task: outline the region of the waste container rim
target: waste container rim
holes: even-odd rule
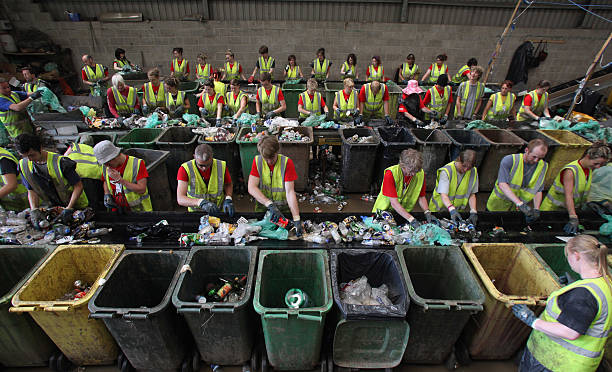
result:
[[[205,310],[211,311],[214,309],[232,309],[237,310],[243,307],[252,301],[253,292],[252,288],[255,286],[257,266],[257,258],[258,248],[255,246],[195,246],[187,253],[183,268],[189,266],[195,255],[201,251],[216,251],[220,250],[237,251],[249,250],[251,254],[251,258],[249,264],[249,271],[247,274],[247,283],[244,296],[240,301],[233,303],[209,303],[201,304],[195,301],[184,301],[178,299],[178,294],[182,286],[176,285],[172,294],[172,303],[179,313],[187,312],[183,309],[195,309],[199,308],[201,312]],[[177,282],[183,283],[188,270],[182,269]]]
[[[409,271],[405,261],[401,258],[404,251],[414,248],[443,249],[455,252],[463,259],[459,265],[463,265],[467,274],[475,283],[480,284],[479,280],[474,274],[464,257],[460,247],[455,245],[447,246],[423,245],[424,246],[404,245],[397,245],[395,248],[406,285],[407,291],[409,295],[411,302],[427,310],[432,304],[436,307],[430,310],[467,311],[481,311],[484,309],[485,295],[480,285],[475,286],[479,293],[478,298],[473,300],[447,300],[424,298],[417,294],[411,279]],[[440,308],[441,305],[447,308]]]
[[[491,147],[498,146],[517,146],[521,147],[526,145],[528,143],[510,130],[506,129],[474,129],[473,131],[477,132],[478,133],[486,139],[489,143]],[[514,142],[492,142],[488,137],[484,135],[483,131],[502,131],[511,134],[511,136],[515,137],[521,142],[512,143]]]
[[[372,128],[367,127],[364,127],[360,128],[338,128],[339,132],[343,145],[345,144],[353,146],[365,147],[367,146],[372,147],[380,145],[380,139],[376,134]],[[347,130],[360,130],[358,129],[362,129],[370,131],[370,136],[374,137],[376,141],[375,143],[348,143],[346,138],[344,135],[344,131]]]
[[[8,312],[26,312],[43,311],[64,312],[86,306],[101,284],[99,279],[103,279],[112,267],[115,262],[125,250],[124,244],[80,244],[78,245],[61,245],[57,247],[37,269],[13,297],[12,302],[12,306]],[[84,248],[110,248],[114,251],[105,266],[92,284],[90,291],[83,297],[76,301],[23,301],[19,299],[21,295],[27,286],[31,283],[32,279],[40,273],[50,262],[56,255],[65,250]]]
[[[243,126],[245,127],[240,127],[235,137],[236,139],[236,143],[240,145],[242,144],[246,144],[257,145],[258,142],[245,141],[239,140],[239,139],[243,132],[250,131],[252,129],[248,126]],[[258,125],[257,124],[255,133],[259,133],[261,132],[268,131],[267,127],[263,125]]]
[[[197,134],[197,143],[200,144],[229,144],[236,143],[236,142],[238,135],[239,129],[241,129],[241,127],[232,127],[228,128],[224,128],[230,130],[234,130],[234,137],[229,141],[208,141],[204,140],[205,136],[202,134]]]
[[[279,140],[279,144],[294,145],[304,144],[307,145],[312,145],[314,142],[314,132],[312,127],[307,127],[299,126],[295,127],[291,126],[281,126],[277,135],[277,137]],[[293,141],[281,141],[280,139],[280,135],[285,128],[296,129],[300,128],[298,129],[304,130],[306,131],[309,138],[309,141],[303,142],[304,141],[299,142]]]
[[[580,148],[581,147],[588,147],[592,145],[592,142],[577,134],[573,132],[568,130],[556,129],[539,129],[536,131],[543,134],[547,137],[555,141],[560,145],[566,147]],[[558,134],[569,135],[571,140],[576,142],[560,142],[560,140],[549,134]]]
[[[394,141],[386,141],[380,134],[379,128],[387,128],[385,127],[375,127],[373,128],[372,128],[379,139],[380,143],[384,146],[406,145],[407,146],[415,145],[416,143],[416,139],[414,135],[410,132],[409,128],[401,127],[400,128],[406,131],[411,137],[411,141],[398,142]]]
[[[98,286],[95,291],[91,291],[93,294],[88,304],[88,309],[91,315],[96,315],[100,313],[111,314],[116,318],[120,318],[130,313],[135,314],[140,313],[144,313],[149,316],[154,315],[162,311],[171,304],[171,297],[177,283],[181,268],[183,267],[187,253],[186,251],[171,251],[149,250],[125,250],[122,254],[114,263],[112,268],[108,271],[104,277],[104,284]],[[104,288],[104,285],[114,273],[120,265],[123,260],[130,256],[139,255],[151,255],[149,254],[166,255],[175,255],[179,256],[179,261],[176,269],[169,286],[159,304],[153,307],[122,308],[99,306],[95,305],[95,301]]]
[[[448,129],[442,129],[450,140],[451,140],[452,144],[458,146],[473,146],[490,147],[491,145],[479,132],[473,131],[467,131],[464,129],[450,128],[446,128]],[[462,143],[456,140],[449,132],[449,131],[453,131],[451,133],[455,132],[459,132],[459,131],[477,135],[484,143]]]
[[[453,144],[453,142],[446,132],[440,129],[436,129],[414,128],[409,128],[409,129],[415,140],[415,144],[426,146],[433,146],[438,145],[443,146]],[[446,141],[422,141],[419,137],[415,135],[415,131],[431,131],[432,133],[437,131],[441,133],[445,137]]]
[[[559,284],[560,282],[559,276],[555,273],[553,269],[544,259],[537,251],[537,248],[555,246],[553,247],[564,248],[566,243],[528,243],[524,245],[532,251],[538,260],[547,270],[555,279]]]
[[[18,291],[29,279],[35,273],[37,268],[44,263],[53,252],[57,246],[52,244],[39,244],[37,245],[30,245],[26,246],[20,245],[0,245],[0,250],[11,249],[20,249],[43,248],[47,250],[41,257],[23,277],[11,288],[4,294],[0,294],[0,306],[10,302],[12,298]]]
[[[323,249],[305,249],[301,250],[293,249],[291,250],[260,250],[258,254],[258,259],[255,290],[253,301],[253,307],[258,314],[263,315],[271,313],[293,315],[293,316],[308,315],[315,313],[322,317],[331,310],[334,301],[331,287],[331,277],[328,251]],[[263,306],[259,301],[260,293],[260,286],[264,261],[267,256],[279,254],[288,254],[291,253],[301,253],[316,254],[323,257],[323,263],[325,267],[325,276],[330,279],[326,284],[327,286],[325,304],[319,307],[310,307],[302,309],[289,309],[285,307],[279,307],[275,308]]]
[[[127,133],[121,137],[116,139],[116,141],[117,145],[121,147],[122,144],[128,144],[126,145],[137,144],[154,144],[159,138],[165,129],[161,128],[134,128]],[[141,141],[136,141],[124,142],[123,140],[127,137],[131,135],[131,134],[136,131],[159,131],[155,137],[150,141],[145,141],[147,142]]]
[[[160,140],[165,134],[171,130],[178,128],[185,129],[189,129],[198,128],[196,127],[188,127],[174,126],[172,127],[164,128],[158,139],[155,140],[155,143],[159,145],[174,145],[178,144],[185,145],[190,145],[195,143],[199,135],[196,134],[191,131],[191,133],[193,137],[190,141],[184,142],[174,142],[160,141]]]

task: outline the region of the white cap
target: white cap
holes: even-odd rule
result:
[[[120,153],[120,149],[114,145],[110,140],[104,140],[95,145],[93,149],[96,158],[98,162],[102,165],[112,160],[117,157]]]

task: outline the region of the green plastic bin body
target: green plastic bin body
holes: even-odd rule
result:
[[[199,86],[199,82],[195,81],[188,81],[184,82],[179,82],[179,91],[185,91],[185,97],[189,100],[190,106],[189,113],[194,114],[199,114],[198,105],[197,107],[198,100],[195,95],[198,93]]]
[[[168,151],[157,150],[137,148],[131,148],[123,151],[123,153],[144,160],[149,176],[147,183],[147,187],[152,203],[152,207],[154,211],[166,211],[173,210],[176,205],[173,198],[168,196],[169,192],[174,194],[175,199],[176,189],[171,190],[168,180],[169,177],[166,164],[166,160],[169,155]]]
[[[241,167],[238,146],[236,142],[237,136],[238,128],[228,128],[228,131],[235,134],[231,140],[226,142],[215,142],[207,141],[203,135],[198,136],[197,144],[207,144],[212,147],[214,159],[224,160],[232,178],[232,184],[237,185],[239,178],[239,174],[241,178],[242,176],[240,172]]]
[[[193,133],[190,127],[171,127],[165,129],[156,141],[156,148],[169,152],[169,156],[166,160],[166,164],[168,175],[168,180],[171,190],[176,190],[178,182],[177,177],[178,170],[184,162],[194,159],[194,154],[197,143],[197,135]],[[172,193],[172,197],[175,202],[174,205],[178,205],[176,202],[176,193]]]
[[[448,163],[448,156],[452,142],[445,132],[437,129],[410,129],[416,141],[416,148],[422,154],[423,164],[423,169],[425,176],[426,190],[431,191],[435,189],[437,177],[437,170]]]
[[[299,117],[298,107],[299,95],[305,91],[306,91],[306,84],[300,83],[294,84],[290,84],[284,83],[282,86],[282,90],[284,97],[286,105],[286,110],[284,113],[284,117],[289,118],[295,118]]]
[[[411,326],[411,335],[402,361],[409,363],[443,363],[451,353],[454,345],[471,316],[483,310],[485,296],[460,249],[454,246],[425,246],[421,247],[397,246],[396,250],[411,301],[411,305],[407,316],[408,322]]]
[[[492,191],[497,180],[500,163],[504,156],[512,154],[519,153],[521,148],[527,143],[515,134],[508,130],[500,129],[483,129],[475,131],[485,138],[490,145],[490,148],[481,164],[478,174],[479,178],[479,191]]]
[[[299,192],[303,192],[306,188],[308,181],[310,158],[310,153],[311,147],[314,142],[313,131],[313,127],[292,127],[291,129],[310,139],[305,142],[291,142],[279,141],[280,145],[280,154],[284,155],[292,159],[298,177],[294,184],[295,191]],[[283,128],[282,127],[278,133],[282,133]]]
[[[571,162],[581,158],[584,152],[590,147],[592,143],[576,134],[566,130],[538,130],[538,131],[559,144],[551,155],[544,183],[546,188],[550,187],[561,170],[566,165]]]
[[[165,129],[159,128],[138,128],[130,131],[129,133],[122,137],[117,139],[117,145],[122,148],[126,149],[133,148],[137,148],[156,149],[156,142],[164,130]]]
[[[255,338],[256,320],[252,305],[252,294],[255,283],[255,275],[257,256],[257,247],[195,247],[190,252],[186,262],[192,271],[186,271],[181,274],[173,295],[172,300],[179,313],[184,317],[195,340],[202,359],[208,363],[220,365],[240,365],[248,361],[251,357]],[[247,274],[247,281],[243,297],[237,302],[208,302],[202,305],[196,301],[195,297],[204,293],[206,284],[224,278],[240,277]]]
[[[105,140],[108,140],[115,144],[118,138],[125,136],[129,131],[103,131],[101,132],[87,132],[79,133],[77,142],[82,143],[83,137],[90,136],[93,140],[93,144],[89,143],[85,143],[93,147],[98,143]]]
[[[402,89],[398,85],[391,81],[389,81],[386,83],[389,93],[389,114],[391,118],[395,120],[397,116],[399,105],[399,100],[402,94]]]
[[[537,257],[541,259],[545,266],[545,267],[549,268],[555,278],[560,285],[565,285],[560,282],[559,277],[569,274],[573,280],[580,280],[581,276],[573,270],[569,264],[565,255],[565,244],[527,244],[526,246],[530,249],[535,252]]]
[[[259,256],[254,302],[254,309],[261,317],[266,349],[270,365],[279,370],[309,370],[318,365],[326,314],[333,306],[328,253],[324,250],[261,250]],[[286,292],[293,288],[299,288],[308,294],[310,307],[295,309],[287,308],[284,301]]]
[[[53,250],[54,246],[0,246],[0,330],[0,366],[10,367],[43,366],[47,364],[50,356],[58,350],[49,338],[28,314],[21,314],[9,313],[12,297],[19,290],[35,271],[46,259]]]
[[[251,127],[242,127],[238,132],[236,139],[236,143],[238,144],[242,169],[242,173],[245,183],[248,184],[249,175],[251,171],[253,160],[258,153],[257,146],[257,142],[249,142],[240,140],[245,134],[251,131]],[[267,130],[267,128],[263,126],[257,126],[256,132],[259,133]]]

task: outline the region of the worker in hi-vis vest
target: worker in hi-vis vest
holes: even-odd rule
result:
[[[524,96],[522,104],[516,117],[516,121],[540,120],[543,116],[547,118],[551,118],[548,105],[548,91],[551,85],[549,81],[545,80],[541,80],[537,85],[535,90],[533,90]]]

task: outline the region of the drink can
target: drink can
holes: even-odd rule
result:
[[[257,126],[256,123],[252,123],[254,124],[251,124],[251,131],[252,133],[256,133]]]
[[[286,292],[285,298],[285,302],[287,306],[291,309],[297,309],[307,307],[309,306],[309,299],[307,294],[300,289],[294,288]]]

